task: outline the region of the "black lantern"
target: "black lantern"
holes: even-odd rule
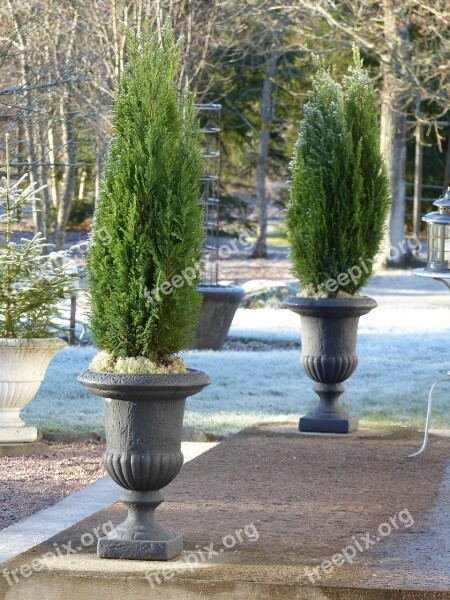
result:
[[[445,195],[436,200],[433,204],[440,209],[436,212],[432,212],[423,217],[423,221],[427,222],[428,251],[427,270],[435,272],[437,276],[443,272],[450,272],[450,186]]]

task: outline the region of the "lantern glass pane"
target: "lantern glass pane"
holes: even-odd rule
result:
[[[450,269],[450,225],[430,223],[428,227],[428,267],[434,269]]]
[[[445,240],[444,244],[445,248],[444,257],[444,264],[445,268],[449,268],[450,264],[450,225],[446,225],[445,228]]]

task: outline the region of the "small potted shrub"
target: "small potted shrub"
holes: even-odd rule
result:
[[[341,383],[352,375],[357,365],[356,340],[359,317],[376,307],[375,300],[357,294],[371,275],[373,262],[382,242],[390,201],[388,181],[380,150],[377,103],[374,87],[355,48],[353,66],[341,85],[332,79],[328,70],[319,62],[304,114],[291,165],[292,176],[287,214],[287,223],[291,244],[292,269],[304,289],[298,297],[289,297],[284,305],[301,316],[302,340],[302,365],[306,372],[317,384],[314,388],[320,399],[319,405],[300,420],[300,431],[348,433],[357,427],[357,419],[349,415],[337,402],[344,389]]]
[[[19,413],[32,399],[40,387],[50,360],[66,343],[56,335],[58,328],[53,321],[59,314],[57,305],[69,289],[72,277],[62,265],[62,253],[50,252],[49,245],[39,232],[30,239],[13,240],[14,228],[24,214],[31,215],[38,191],[33,184],[26,185],[26,174],[12,185],[10,173],[8,139],[6,135],[6,176],[0,180],[0,443],[35,442],[38,433],[35,427],[26,426]]]
[[[91,302],[91,327],[93,339],[100,351],[87,371],[79,375],[79,382],[104,399],[106,439],[107,448],[103,456],[104,465],[110,476],[126,490],[122,499],[129,512],[127,520],[107,537],[99,540],[98,555],[105,558],[167,560],[182,552],[182,537],[154,521],[154,510],[163,500],[161,489],[174,479],[182,467],[181,438],[185,400],[210,383],[204,372],[187,369],[178,353],[192,344],[202,296],[195,290],[198,283],[197,265],[202,255],[202,210],[198,203],[202,160],[199,139],[200,133],[191,92],[180,94],[177,85],[179,47],[170,24],[165,23],[161,40],[148,29],[141,39],[127,30],[129,64],[121,79],[114,103],[113,118],[115,133],[110,145],[99,200],[96,208],[87,265]]]

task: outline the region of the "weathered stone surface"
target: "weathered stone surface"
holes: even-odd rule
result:
[[[38,432],[36,428],[31,426],[26,426],[20,415],[20,411],[30,402],[37,392],[40,386],[51,358],[62,348],[66,345],[64,341],[58,338],[27,339],[19,338],[0,338],[0,443],[9,443],[34,442],[38,440]]]
[[[97,551],[100,558],[106,558],[136,560],[156,560],[167,561],[179,555],[183,549],[183,540],[181,535],[177,535],[174,539],[160,542],[154,541],[127,540],[125,541],[102,538],[99,542]]]
[[[203,301],[200,312],[200,317],[196,332],[196,340],[195,349],[201,349],[220,350],[223,346],[236,311],[244,295],[244,291],[240,286],[232,285],[224,286],[218,285],[216,286],[199,286],[198,291],[203,295]]]
[[[320,399],[319,404],[299,420],[299,431],[306,432],[337,433],[346,434],[355,430],[358,425],[358,420],[339,404],[339,397],[346,389],[340,384],[350,377],[356,368],[358,361],[356,354],[356,346],[359,317],[366,314],[378,305],[376,301],[366,296],[358,297],[331,298],[289,297],[283,305],[301,316],[302,342],[301,363],[307,375],[318,383],[314,388]]]
[[[175,534],[156,521],[154,515],[155,510],[164,499],[160,490],[168,485],[177,476],[183,464],[183,455],[181,451],[181,443],[185,402],[187,397],[198,392],[211,382],[202,371],[190,370],[186,373],[153,375],[114,374],[85,371],[77,379],[92,392],[102,397],[105,411],[106,450],[103,455],[103,463],[110,477],[120,486],[126,490],[121,499],[128,509],[128,518],[98,543],[98,556],[102,558],[122,558],[148,560],[169,560],[181,552],[183,544],[181,535]]]

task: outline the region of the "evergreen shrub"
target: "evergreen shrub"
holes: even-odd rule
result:
[[[380,138],[376,92],[368,73],[363,67],[359,52],[354,49],[354,65],[341,84],[333,80],[323,62],[317,60],[317,71],[304,109],[299,136],[294,151],[291,167],[290,199],[287,211],[287,223],[290,241],[293,272],[309,295],[319,295],[324,292],[328,297],[334,297],[343,292],[354,296],[370,277],[374,258],[380,249],[390,202],[388,178],[380,150]],[[322,287],[330,280],[337,281],[337,287],[331,293]],[[361,272],[358,277],[342,277],[358,265]]]
[[[190,346],[197,322],[201,297],[196,288],[198,281],[198,264],[202,256],[203,224],[202,208],[198,205],[203,164],[200,146],[200,134],[192,92],[179,93],[178,85],[180,42],[176,42],[171,24],[167,22],[163,29],[162,40],[148,28],[141,38],[127,30],[129,64],[122,77],[113,104],[114,136],[109,147],[98,204],[96,208],[87,265],[91,302],[91,327],[94,341],[98,348],[116,359],[144,357],[160,365],[170,363],[172,355]],[[187,269],[190,277],[183,276]]]
[[[9,139],[6,135],[6,176],[0,179],[0,337],[29,339],[53,337],[61,329],[54,320],[61,314],[57,304],[75,287],[73,272],[68,271],[71,265],[64,262],[65,253],[51,251],[52,247],[39,232],[33,235],[31,239],[17,239],[15,229],[25,216],[31,216],[39,200],[38,196],[39,190],[34,183],[26,184],[26,174],[13,184],[11,180],[9,154]]]

